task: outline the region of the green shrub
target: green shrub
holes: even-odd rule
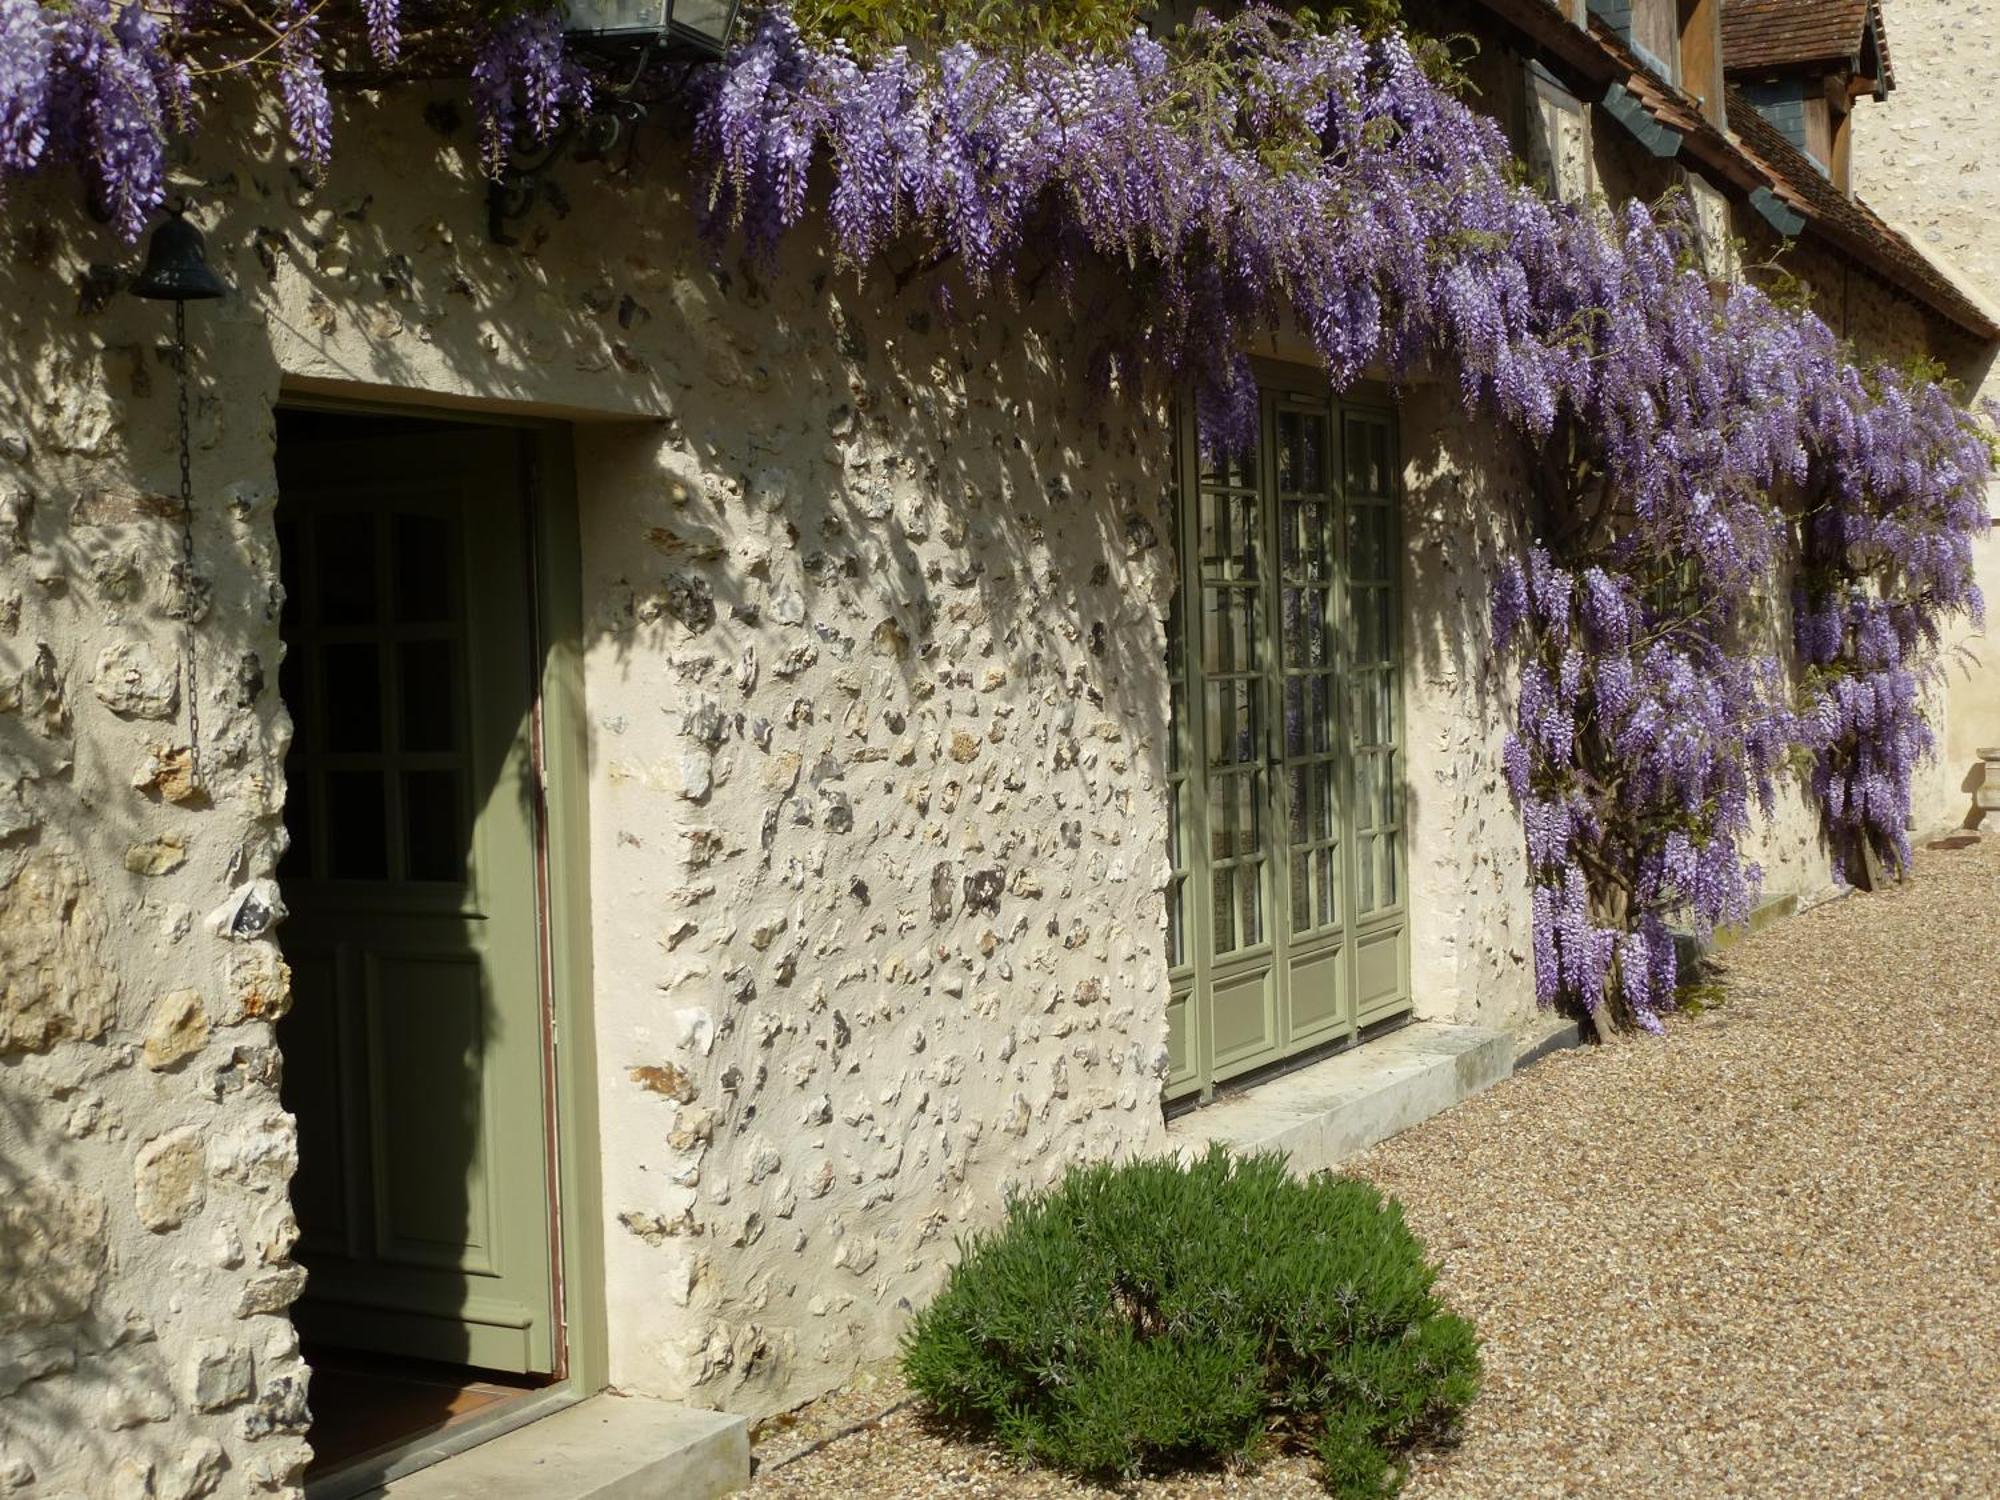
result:
[[[1322,1173],[1302,1181],[1288,1174],[1281,1154],[1234,1157],[1217,1148],[1191,1167],[1170,1158],[1073,1169],[1052,1192],[1011,1200],[1001,1228],[966,1242],[943,1291],[906,1333],[901,1361],[908,1380],[944,1417],[988,1427],[1006,1449],[1030,1461],[1094,1478],[1255,1456],[1272,1438],[1309,1442],[1318,1453],[1328,1487],[1341,1497],[1392,1495],[1401,1485],[1407,1448],[1450,1438],[1479,1381],[1478,1346],[1470,1324],[1444,1311],[1432,1292],[1435,1274],[1397,1205],[1366,1183]]]

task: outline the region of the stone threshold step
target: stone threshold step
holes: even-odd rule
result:
[[[384,1485],[362,1500],[670,1500],[711,1500],[748,1486],[750,1475],[748,1418],[604,1392]]]
[[[1196,1154],[1215,1142],[1239,1151],[1280,1150],[1287,1153],[1295,1170],[1310,1171],[1335,1165],[1374,1144],[1429,1119],[1508,1077],[1514,1069],[1519,1038],[1508,1030],[1417,1021],[1379,1039],[1178,1116],[1168,1126],[1169,1140],[1185,1153]]]

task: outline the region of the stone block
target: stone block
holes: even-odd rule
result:
[[[62,1039],[95,1040],[107,1030],[115,1015],[118,985],[114,972],[99,959],[106,926],[82,868],[66,857],[40,854],[23,864],[12,880],[0,886],[0,1054],[17,1049],[41,1052]]]
[[[201,1050],[210,1035],[210,1022],[200,994],[192,989],[180,989],[168,993],[157,1002],[149,1019],[143,1049],[146,1065],[157,1072],[168,1068]]]
[[[158,1233],[175,1228],[200,1209],[205,1200],[206,1149],[200,1134],[192,1127],[180,1127],[148,1142],[136,1156],[134,1172],[135,1208],[143,1224]]]
[[[119,716],[159,720],[171,719],[177,711],[179,702],[179,666],[162,663],[148,644],[129,640],[106,647],[98,656],[91,685],[100,702]]]
[[[236,1315],[240,1318],[283,1312],[295,1301],[304,1289],[307,1274],[302,1267],[287,1266],[254,1276],[241,1288],[236,1305]]]
[[[221,1444],[212,1437],[202,1436],[189,1443],[181,1453],[169,1461],[156,1478],[156,1500],[203,1500],[215,1491],[227,1466],[227,1459]]]
[[[195,778],[192,754],[187,746],[170,746],[156,742],[149,746],[147,756],[133,776],[133,789],[177,805],[187,806],[198,804],[202,799],[201,789]]]
[[[252,1393],[253,1361],[251,1352],[247,1347],[219,1339],[203,1339],[196,1344],[186,1381],[189,1402],[197,1410],[208,1412],[220,1410],[248,1399]]]
[[[149,877],[157,877],[172,873],[185,865],[187,858],[185,841],[178,835],[169,835],[129,845],[124,858],[124,866],[128,872]]]

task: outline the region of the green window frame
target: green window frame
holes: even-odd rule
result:
[[[1182,572],[1167,623],[1170,700],[1167,952],[1170,973],[1168,1102],[1210,1096],[1218,1084],[1355,1040],[1409,1011],[1406,806],[1403,748],[1400,492],[1395,410],[1384,395],[1334,396],[1323,375],[1264,366],[1256,450],[1204,459],[1191,410],[1176,421],[1172,502]]]

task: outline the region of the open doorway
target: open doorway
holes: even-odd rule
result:
[[[293,1190],[308,1288],[293,1314],[310,1364],[314,1494],[328,1495],[386,1479],[399,1457],[500,1420],[564,1378],[548,956],[538,718],[540,679],[531,498],[525,476],[534,435],[514,428],[419,418],[285,409],[278,412],[279,540],[284,587],[282,692],[295,726],[286,766],[288,851],[278,873],[290,914],[281,939],[294,976],[292,1009],[279,1028],[286,1105],[298,1118],[300,1160]]]

